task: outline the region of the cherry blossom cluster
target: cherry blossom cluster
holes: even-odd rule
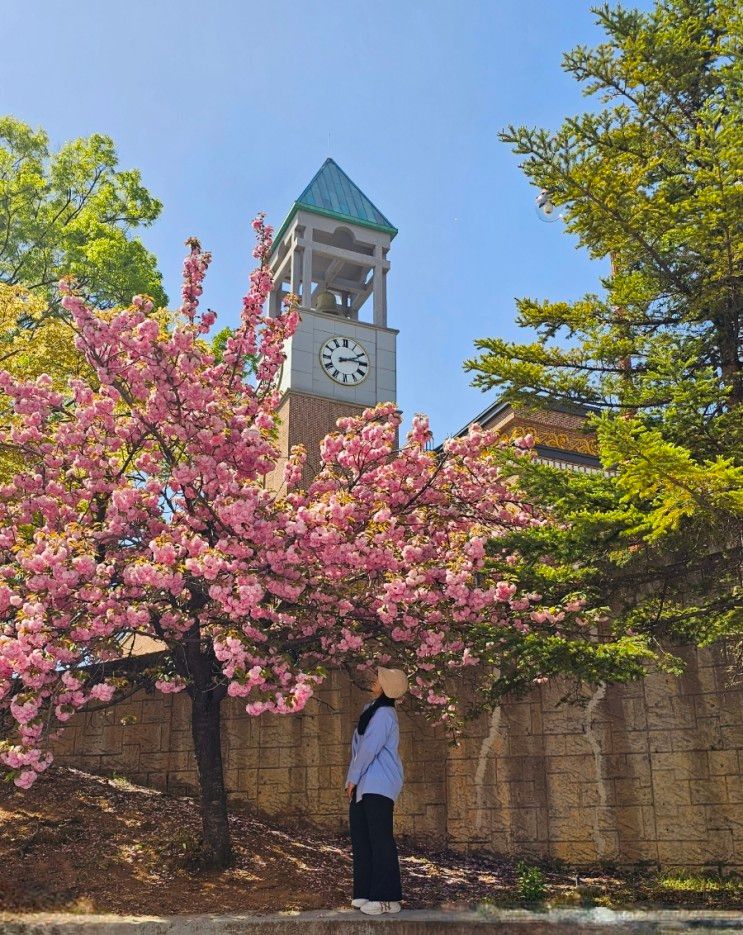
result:
[[[137,295],[129,308],[103,312],[90,309],[65,282],[63,303],[91,374],[70,379],[66,393],[56,392],[47,376],[24,382],[0,371],[0,386],[10,414],[0,428],[0,446],[22,452],[26,469],[0,486],[0,717],[11,726],[0,743],[0,762],[18,786],[27,787],[50,762],[49,741],[80,707],[114,702],[125,678],[107,676],[105,666],[120,659],[131,638],[141,634],[161,641],[165,655],[154,685],[162,692],[199,692],[182,660],[186,642],[214,660],[214,690],[242,700],[250,714],[300,712],[331,665],[365,667],[392,661],[410,672],[413,695],[446,721],[456,714],[451,674],[477,665],[505,629],[524,631],[580,609],[541,607],[538,595],[524,594],[512,576],[493,581],[485,572],[488,545],[511,529],[541,522],[502,469],[496,451],[509,443],[479,426],[431,451],[429,421],[419,414],[401,447],[398,441],[400,413],[391,401],[342,419],[320,445],[321,469],[306,489],[300,485],[307,452],[298,445],[279,472],[277,375],[299,315],[292,304],[274,319],[263,312],[272,283],[267,266],[272,232],[261,216],[255,220],[257,266],[239,320],[219,359],[207,340],[216,313],[198,308],[210,256],[193,239],[185,262],[181,314],[169,329],[152,316],[152,300]],[[527,437],[515,445],[527,457],[534,440]],[[252,378],[245,363],[252,356],[259,362]]]

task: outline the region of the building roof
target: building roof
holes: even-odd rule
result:
[[[398,231],[383,214],[346,174],[332,158],[327,158],[321,167],[293,205],[274,240],[274,248],[278,244],[295,214],[300,209],[387,233],[393,238]]]
[[[538,396],[534,394],[534,400],[537,407],[543,407],[549,410],[574,414],[585,418],[597,411],[594,407],[575,403],[564,402],[551,398],[547,400],[542,396],[540,404]],[[482,424],[490,421],[497,416],[511,408],[512,404],[497,397],[493,402],[489,403],[480,413],[464,425],[459,431],[455,433],[455,437],[460,437],[466,435],[471,424],[475,422]]]
[[[557,465],[591,471],[604,471],[599,457],[567,447],[558,447],[542,442],[537,438],[535,446],[540,461]],[[497,398],[457,432],[454,437],[460,437],[466,435],[471,425],[476,422],[484,427],[514,408],[510,402]],[[593,407],[555,400],[542,398],[541,403],[545,411],[561,412],[585,418],[594,411]],[[444,442],[434,447],[437,452],[443,451]]]

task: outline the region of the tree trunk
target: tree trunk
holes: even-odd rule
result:
[[[220,712],[221,698],[215,696],[215,692],[205,692],[196,691],[192,700],[192,732],[200,785],[204,857],[205,865],[212,869],[223,869],[231,864],[232,854],[227,814],[226,790],[224,784],[220,737]]]
[[[720,367],[723,379],[732,389],[727,401],[731,409],[743,404],[743,380],[742,367],[739,352],[739,312],[737,308],[729,306],[725,313],[714,320],[717,332],[717,341],[720,358]]]

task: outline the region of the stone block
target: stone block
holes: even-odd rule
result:
[[[222,742],[231,748],[241,748],[247,746],[258,746],[260,742],[260,729],[257,718],[234,718],[223,722],[222,729]]]
[[[256,805],[259,811],[269,815],[283,815],[290,810],[292,803],[290,795],[286,793],[282,793],[268,786],[261,786],[259,785],[256,798]]]
[[[718,857],[712,846],[701,840],[695,839],[677,838],[673,840],[658,840],[657,845],[659,862],[664,869],[678,868],[701,867],[717,861]]]
[[[719,729],[719,740],[717,744],[718,748],[728,749],[743,750],[743,718],[735,725],[721,725]]]
[[[446,807],[442,804],[436,805],[432,804],[426,806],[423,814],[419,815],[415,817],[415,833],[427,838],[438,837],[443,837],[446,833]]]
[[[583,808],[592,808],[602,804],[602,791],[606,801],[611,802],[611,796],[613,792],[613,787],[611,783],[603,782],[584,782],[578,784],[578,805]]]
[[[627,757],[626,753],[602,756],[598,759],[602,777],[607,780],[626,777],[629,772]]]
[[[551,733],[549,734],[543,734],[541,738],[542,742],[542,747],[545,757],[557,757],[566,755],[567,751],[566,746],[566,734]]]
[[[640,784],[635,778],[616,778],[614,782],[613,799],[617,806],[627,806],[651,804],[653,792],[651,784]]]
[[[541,735],[543,732],[543,720],[541,704],[536,702],[530,702],[530,730],[533,735]]]
[[[168,770],[171,772],[196,771],[196,762],[195,755],[192,749],[171,749],[168,753]]]
[[[579,808],[571,808],[557,815],[550,810],[549,821],[549,835],[550,841],[582,841],[593,840],[593,813]]]
[[[259,787],[269,787],[279,792],[288,794],[290,791],[289,774],[289,770],[285,768],[271,767],[262,766],[257,771]]]
[[[158,751],[145,751],[140,753],[139,760],[139,769],[143,771],[165,774],[168,770],[169,762],[169,754]]]
[[[141,705],[141,714],[139,718],[140,722],[144,724],[157,724],[168,723],[170,719],[170,699],[161,693],[157,694],[142,700]]]
[[[709,775],[709,767],[707,751],[686,751],[682,752],[668,752],[653,754],[652,759],[652,769],[673,770],[677,776],[692,779],[706,779]]]
[[[615,808],[611,810],[611,819],[609,824],[615,828],[619,835],[621,840],[642,840],[645,836],[645,828],[643,810],[641,806],[625,806],[620,808]]]
[[[276,769],[280,767],[279,759],[281,747],[276,746],[260,746],[258,755],[257,766],[260,769]]]
[[[306,790],[307,784],[307,773],[305,768],[300,766],[296,766],[288,768],[288,773],[289,789],[292,794],[297,794]]]
[[[730,803],[734,803],[743,804],[743,779],[740,775],[736,776],[729,775],[725,777],[727,800]]]
[[[566,814],[572,809],[579,805],[579,784],[572,775],[563,773],[550,773],[547,778],[547,794],[551,814],[559,815]]]
[[[508,783],[507,800],[513,807],[530,806],[534,806],[536,802],[535,788],[535,784],[533,780],[529,780],[525,781],[517,780]]]
[[[322,745],[322,764],[327,765],[334,765],[347,766],[350,761],[350,757],[351,745],[344,743],[329,742]]]
[[[549,856],[565,861],[571,865],[583,863],[594,863],[598,857],[595,843],[592,839],[570,840],[561,840],[551,839],[549,843]]]
[[[706,751],[712,747],[721,745],[722,739],[720,733],[721,729],[716,718],[700,718],[694,729],[679,729],[671,732],[672,751]]]
[[[315,798],[317,805],[318,811],[326,814],[343,815],[347,815],[348,807],[348,801],[343,790],[319,789]]]
[[[594,836],[597,858],[605,860],[619,860],[621,856],[619,848],[619,836],[617,831],[604,827],[596,830]]]
[[[302,748],[291,746],[287,746],[272,750],[271,765],[282,768],[290,768],[299,766],[302,761]]]
[[[718,678],[719,667],[714,665],[708,665],[702,664],[701,657],[698,657],[698,663],[695,669],[695,676],[698,687],[703,695],[716,695],[721,687]]]
[[[551,757],[546,759],[545,764],[545,771],[547,774],[556,773],[563,773],[571,777],[576,781],[595,776],[595,761],[592,754],[588,753],[579,755],[569,755],[558,757]]]
[[[648,731],[642,730],[628,730],[628,731],[613,729],[612,734],[611,751],[613,754],[634,753],[642,753],[647,752],[649,743]]]
[[[498,770],[500,779],[510,781],[533,781],[536,775],[544,776],[544,759],[540,756],[526,756],[495,758],[496,765],[503,768]]]
[[[97,754],[120,754],[122,750],[123,733],[120,726],[111,724],[105,726],[91,735],[87,735],[83,741],[84,746],[82,748],[86,753]]]
[[[673,770],[653,770],[652,776],[653,794],[653,800],[656,807],[664,814],[668,814],[669,809],[675,811],[678,807],[692,804],[689,784],[689,780],[678,774]]]
[[[638,731],[645,731],[647,728],[647,710],[645,700],[640,694],[639,696],[625,697],[621,697],[621,722],[613,723],[613,728],[618,732],[632,733]]]
[[[287,732],[286,718],[277,715],[264,715],[260,716],[260,741],[261,747],[266,749],[285,746],[289,743],[291,735]]]
[[[619,846],[619,858],[622,864],[636,864],[642,862],[652,862],[654,863],[658,861],[658,854],[657,843],[653,840],[636,839],[620,837]]]
[[[195,771],[170,771],[167,776],[167,789],[168,793],[176,795],[191,794],[199,790],[198,779]]]
[[[162,791],[167,791],[168,785],[168,778],[167,773],[161,771],[145,772],[144,774],[143,784],[150,788]]]
[[[534,808],[526,807],[528,808],[514,808],[510,810],[511,814],[509,820],[513,842],[516,844],[535,841],[538,836],[537,830],[538,810]]]
[[[167,746],[169,750],[180,749],[191,749],[193,746],[193,739],[190,727],[184,728],[171,726],[168,735],[169,741]]]
[[[672,712],[671,699],[677,690],[677,682],[675,677],[659,673],[652,673],[644,681],[644,697],[646,706],[651,718],[658,712]]]
[[[711,829],[719,830],[730,829],[735,837],[743,843],[743,806],[738,803],[718,803],[712,806],[698,806],[706,813],[708,825]]]
[[[230,745],[228,749],[223,752],[225,763],[228,763],[231,768],[246,769],[258,768],[264,759],[263,753],[259,745],[247,744],[241,745]]]
[[[509,755],[513,756],[534,755],[541,755],[545,750],[544,737],[541,735],[534,735],[527,733],[520,733],[515,735],[509,735],[507,738],[507,747]]]
[[[74,753],[76,741],[80,744],[80,748],[84,749],[81,743],[78,739],[78,730],[73,726],[69,726],[62,734],[60,738],[56,741],[54,746],[55,754],[55,759],[58,763],[62,756],[72,756]]]
[[[658,728],[657,725],[653,725],[653,729],[648,730],[647,734],[648,738],[648,748],[651,754],[666,752],[671,752],[673,748],[672,741],[673,733],[671,725]]]
[[[567,734],[571,732],[574,725],[568,718],[563,708],[545,709],[542,713],[542,732],[545,734]]]
[[[724,786],[721,788],[719,783],[713,781],[701,779],[692,779],[689,784],[691,800],[692,804],[715,804],[721,800],[721,790],[724,794]]]
[[[235,784],[235,791],[252,803],[256,803],[257,799],[258,783],[258,770],[249,768],[240,768],[236,769],[237,777]]]
[[[679,805],[674,811],[662,814],[656,813],[656,834],[658,841],[679,840],[691,840],[704,841],[707,833],[707,824],[704,809],[700,807]]]
[[[646,752],[641,753],[630,753],[626,754],[627,776],[643,784],[651,784],[651,779],[652,763],[651,756]]]
[[[656,811],[654,805],[649,805],[645,806],[641,806],[641,808],[645,840],[649,841],[653,841],[657,840],[656,825]]]
[[[723,713],[724,709],[722,702],[722,697],[715,691],[711,691],[690,696],[690,700],[694,707],[695,714],[697,718],[702,717],[719,716]]]
[[[589,755],[593,758],[593,749],[586,733],[581,730],[569,733],[565,737],[565,754],[569,756],[574,756]],[[596,729],[595,735],[601,750],[605,752],[607,742],[602,731]]]
[[[733,835],[730,829],[713,830],[708,827],[706,840],[711,856],[710,860],[719,860],[725,862],[737,863],[740,867],[741,859],[741,854]]]
[[[737,776],[740,772],[740,768],[738,751],[734,749],[732,750],[711,750],[707,751],[707,756],[710,774],[715,775],[728,775]]]

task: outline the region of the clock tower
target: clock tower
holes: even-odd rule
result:
[[[275,238],[269,263],[275,284],[269,299],[269,316],[278,316],[284,297],[291,292],[300,299],[300,321],[296,332],[287,342],[279,386],[282,395],[279,406],[281,459],[267,482],[272,487],[281,487],[284,462],[292,445],[302,443],[308,454],[303,483],[308,484],[319,468],[319,443],[324,436],[335,429],[338,417],[357,414],[379,402],[396,401],[396,329],[388,328],[386,279],[389,268],[388,251],[397,230],[332,159],[327,159],[292,207]]]

